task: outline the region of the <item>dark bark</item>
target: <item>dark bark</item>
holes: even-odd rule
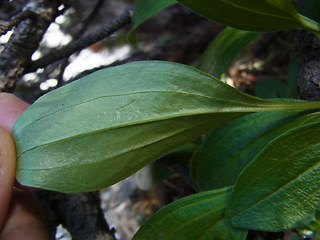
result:
[[[32,55],[38,47],[43,35],[51,23],[56,17],[58,13],[58,1],[42,0],[34,0],[29,2],[24,11],[27,11],[27,16],[17,17],[18,21],[13,23],[19,23],[16,27],[9,41],[5,46],[0,56],[0,91],[11,91],[20,77],[21,77],[26,67],[30,61]],[[33,11],[33,15],[29,13]]]
[[[81,193],[71,194],[65,194],[48,191],[39,191],[37,195],[41,202],[47,216],[48,222],[49,223],[48,228],[51,238],[54,239],[56,227],[60,224],[70,232],[73,240],[103,240],[101,239],[110,240],[115,240],[114,231],[108,227],[102,211],[100,207],[100,197],[98,192]]]
[[[101,40],[109,36],[124,26],[128,24],[131,20],[132,10],[128,10],[123,14],[109,23],[102,27],[98,30],[90,34],[79,39],[75,40],[66,46],[60,49],[56,50],[56,49],[52,51],[38,60],[30,64],[26,71],[27,72],[31,72],[35,71],[39,68],[45,67],[55,62],[55,61],[67,58],[75,52],[79,51]]]
[[[300,98],[306,100],[310,100],[314,101],[316,100],[320,100],[320,42],[318,38],[311,32],[305,30],[301,30],[298,35],[297,48],[300,64],[298,82],[300,89]]]

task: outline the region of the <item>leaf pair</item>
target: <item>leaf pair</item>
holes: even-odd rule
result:
[[[201,149],[193,160],[192,169],[193,175],[201,189],[211,189],[234,185],[234,189],[226,208],[227,216],[232,222],[235,227],[268,231],[281,231],[286,229],[306,226],[315,220],[315,214],[320,202],[320,193],[319,174],[320,170],[319,159],[320,153],[319,149],[320,143],[319,131],[320,113],[316,112],[290,112],[281,113],[255,113],[234,120],[212,132]]]
[[[320,150],[320,112],[314,112],[297,118],[293,121],[277,129],[278,136],[269,142],[243,171],[237,180],[227,208],[227,215],[231,220],[234,226],[267,231],[280,231],[288,229],[305,227],[316,220],[316,212],[319,207],[320,201],[320,166],[319,162]]]
[[[214,131],[207,140],[201,151],[202,155],[205,149],[209,150],[211,159],[201,163],[204,168],[199,173],[201,178],[210,184],[211,189],[235,184],[234,188],[223,188],[195,194],[177,201],[163,208],[148,220],[135,235],[134,240],[142,240],[152,236],[153,239],[225,239],[236,240],[245,239],[247,230],[251,229],[274,232],[288,229],[305,227],[316,221],[316,214],[320,201],[320,165],[318,160],[320,155],[320,134],[320,112],[299,112],[297,113],[254,113],[237,119]],[[244,168],[246,164],[251,161],[248,167]],[[196,164],[200,165],[198,156]],[[243,168],[243,172],[238,176]]]

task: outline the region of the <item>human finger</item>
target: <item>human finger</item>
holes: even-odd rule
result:
[[[15,96],[15,95],[7,93],[0,93],[0,126],[2,126],[8,130],[10,132],[11,132],[14,125],[14,124],[18,118],[29,106],[29,104]]]
[[[12,138],[10,132],[6,129],[0,126],[0,207],[1,205],[0,214],[0,230],[4,223],[10,203],[12,194],[12,190],[14,183],[15,179],[16,157],[13,139]]]
[[[13,195],[12,200],[11,206],[7,216],[7,220],[4,225],[0,237],[1,240],[21,240],[19,239],[28,240],[50,240],[47,230],[45,218],[39,208],[38,200],[34,196],[32,193],[18,190],[15,190]]]

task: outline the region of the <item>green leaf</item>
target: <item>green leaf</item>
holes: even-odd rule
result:
[[[319,22],[320,20],[320,14],[319,16],[320,8],[320,1],[316,0],[305,0],[303,1],[306,7],[308,12],[311,16],[314,19]]]
[[[250,163],[240,175],[236,183],[226,210],[227,216],[236,227],[266,231],[282,231],[286,229],[299,228],[307,225],[316,220],[315,214],[320,202],[320,166],[319,162],[320,150],[320,112],[309,114],[294,121],[288,124],[285,131],[267,145],[255,159],[254,161]]]
[[[159,1],[149,0],[137,0],[134,10],[132,18],[132,28],[128,35],[128,38],[130,42],[134,42],[133,37],[133,31],[149,18],[162,10],[168,7],[177,3],[177,1],[175,0],[163,0]]]
[[[260,31],[274,31],[292,28],[303,28],[314,31],[319,31],[320,27],[318,23],[310,19],[298,12],[290,0],[280,0],[276,1],[272,0],[262,0],[258,1],[254,0],[244,0],[240,1],[236,0],[200,0],[196,1],[190,0],[178,0],[178,2],[182,3],[196,12],[209,18],[229,26],[245,30]]]
[[[299,94],[297,80],[299,72],[299,60],[296,53],[293,53],[291,57],[291,58],[288,71],[287,82],[287,94],[289,98],[297,98]]]
[[[204,133],[235,118],[252,112],[312,109],[320,107],[320,102],[282,102],[259,99],[245,94],[229,86],[218,80],[195,69],[183,65],[167,62],[149,61],[132,63],[99,71],[47,94],[34,103],[17,121],[13,129],[13,136],[16,144],[17,156],[17,178],[21,184],[63,192],[79,192],[97,190],[111,185],[129,176],[149,163],[182,145],[200,136]]]
[[[222,189],[195,194],[176,201],[163,208],[156,213],[146,222],[141,227],[133,238],[133,240],[164,240],[162,239],[171,240],[221,240],[225,239],[232,240],[245,240],[248,231],[233,228],[229,222],[224,217],[225,202],[230,193],[230,188],[228,189]]]
[[[252,32],[235,29],[227,27],[216,37],[201,56],[197,64],[197,68],[214,76],[220,78],[221,74],[224,73],[231,62],[239,53],[242,49],[252,41],[258,37],[261,33],[256,32]]]
[[[272,79],[261,79],[260,81],[255,84],[254,91],[256,96],[262,98],[283,98],[287,97],[287,87],[284,83],[279,81],[280,80]]]
[[[192,176],[198,185],[200,190],[207,190],[229,186],[233,185],[241,172],[247,164],[251,162],[256,156],[265,146],[270,141],[276,137],[282,132],[281,127],[291,121],[306,113],[304,112],[273,112],[269,113],[255,113],[244,116],[234,120],[214,130],[207,138],[204,144],[196,154],[192,160],[191,169]]]

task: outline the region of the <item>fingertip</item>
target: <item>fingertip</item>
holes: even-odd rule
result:
[[[49,240],[49,237],[46,224],[45,218],[38,201],[32,193],[18,190],[15,190],[12,199],[10,210],[8,214],[7,220],[0,235],[0,240],[15,240],[19,239],[30,240]]]
[[[14,125],[14,124],[18,118],[29,106],[29,104],[15,96],[15,95],[8,93],[0,93],[0,126],[2,126],[8,130],[10,132],[11,132]]]
[[[0,126],[0,204],[1,208],[0,215],[0,230],[2,226],[7,214],[9,207],[12,194],[12,190],[15,180],[16,156],[14,142],[9,131],[6,129]]]

